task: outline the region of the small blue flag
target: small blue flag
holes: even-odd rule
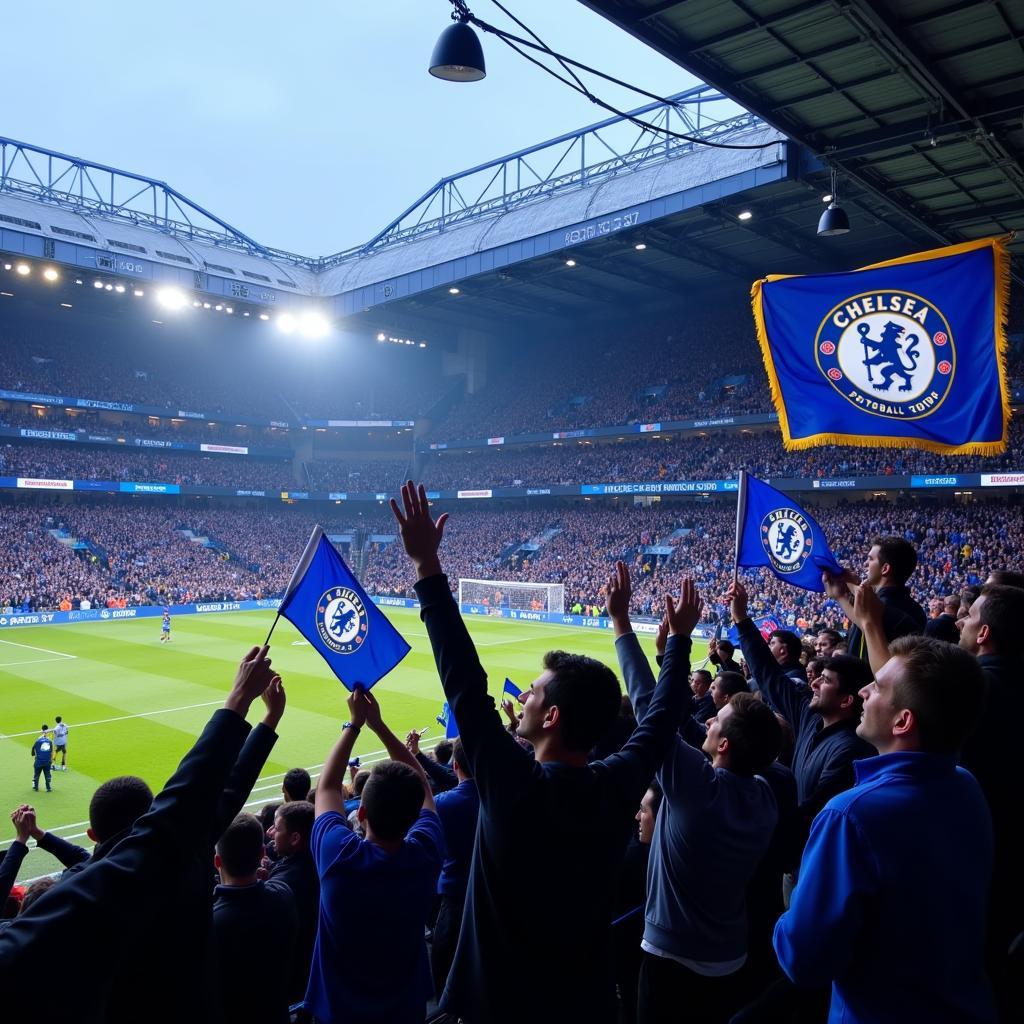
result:
[[[753,619],[754,624],[758,629],[764,639],[767,642],[774,631],[787,628],[776,616],[767,616]],[[728,638],[737,649],[741,646],[739,630],[737,626],[733,625],[728,630]],[[792,629],[791,632],[798,632]]]
[[[843,571],[830,549],[823,532],[817,522],[789,497],[760,480],[741,471],[736,530],[736,565],[744,567],[766,567],[778,577],[799,588],[819,592],[825,591],[820,577],[826,571],[840,576]]]
[[[1006,451],[1011,399],[1006,369],[1010,268],[1006,239],[989,238],[906,256],[850,272],[802,276],[773,275],[754,283],[751,292],[756,329],[786,449],[795,450],[829,444],[915,448],[946,454],[998,455]]]
[[[450,740],[458,737],[459,733],[455,718],[448,702],[444,702],[441,714],[436,717],[436,721],[445,728],[445,738]]]
[[[288,619],[318,652],[341,682],[351,691],[359,684],[368,689],[394,668],[409,652],[410,646],[369,598],[321,528],[316,526],[289,584],[278,613]]]
[[[503,695],[508,695],[513,699],[521,703],[521,696],[523,691],[514,684],[511,680],[506,677],[503,689]]]

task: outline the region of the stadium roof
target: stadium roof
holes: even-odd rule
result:
[[[994,0],[705,0],[580,0],[808,148],[840,170],[840,194],[923,244],[962,241],[1024,229],[1024,4]],[[1015,276],[1024,281],[1024,238],[1013,243]],[[858,214],[852,210],[853,231],[859,230]]]

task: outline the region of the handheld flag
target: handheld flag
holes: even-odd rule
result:
[[[822,573],[826,571],[839,575],[843,570],[830,550],[824,534],[817,522],[789,497],[745,472],[741,472],[737,517],[737,542],[736,565],[746,567],[765,566],[778,577],[802,589],[823,593]]]
[[[794,450],[829,444],[918,448],[944,454],[996,455],[1006,451],[1010,406],[1006,367],[1010,266],[1004,239],[987,239],[911,255],[845,273],[804,276],[772,275],[753,284],[751,292],[756,329],[786,450]]]
[[[753,619],[754,624],[758,629],[765,641],[767,642],[774,631],[787,628],[776,616],[767,616]],[[738,649],[741,645],[739,631],[737,626],[733,625],[728,629],[728,638]],[[795,629],[790,632],[797,632]]]
[[[409,652],[410,646],[369,598],[321,528],[316,526],[285,593],[278,614],[288,619],[318,652],[341,682],[350,690],[360,685],[368,689],[394,668]]]
[[[515,685],[511,680],[506,677],[503,689],[503,695],[506,695],[521,703],[522,690]]]
[[[458,737],[459,733],[453,712],[448,702],[445,702],[442,709],[441,714],[436,717],[436,721],[445,728],[445,735],[446,739],[450,740]]]

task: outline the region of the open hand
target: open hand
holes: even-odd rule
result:
[[[225,705],[229,709],[235,711],[244,717],[253,701],[267,689],[275,675],[271,670],[271,660],[268,656],[269,644],[262,647],[254,647],[245,655],[240,663],[232,688]]]
[[[673,598],[671,594],[665,596],[666,615],[669,626],[669,635],[681,635],[686,637],[690,636],[699,619],[704,603],[697,593],[693,580],[689,577],[683,577],[679,599]]]
[[[442,513],[435,522],[431,515],[424,485],[416,485],[410,479],[401,488],[403,510],[394,499],[390,499],[390,506],[399,526],[399,532],[404,548],[415,566],[420,580],[441,572],[438,552],[449,513]]]
[[[656,650],[656,654],[660,656],[664,655],[668,634],[669,636],[669,624],[667,615],[664,615],[658,625],[655,636]]]
[[[631,581],[628,566],[621,560],[616,562],[615,571],[609,578],[607,586],[607,598],[606,605],[609,617],[615,620],[628,620],[630,598],[631,600]]]
[[[272,678],[268,686],[261,695],[263,701],[266,707],[266,713],[264,717],[264,723],[275,730],[283,715],[286,704],[286,696],[281,677],[275,674]]]
[[[849,588],[853,591],[853,620],[863,632],[873,623],[881,623],[883,615],[884,606],[873,588],[865,583],[858,586]]]
[[[730,602],[730,612],[733,622],[738,624],[748,618],[748,594],[743,584],[737,580],[729,586],[726,596]]]

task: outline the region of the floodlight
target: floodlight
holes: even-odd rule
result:
[[[31,269],[29,265],[25,263],[18,263],[15,268],[17,273],[22,276],[26,276],[31,273]]]
[[[285,334],[291,334],[297,329],[297,322],[295,316],[289,313],[283,313],[277,319],[276,324],[280,331]]]
[[[59,273],[55,268],[47,267],[43,272],[43,277],[48,281],[55,281],[59,279]]]
[[[449,288],[449,293],[452,295],[456,295],[460,294],[460,289],[454,286]]]
[[[383,332],[378,332],[375,339],[379,342],[383,342],[386,341],[387,335]]]
[[[93,283],[94,288],[99,289],[103,289],[104,285],[102,280],[95,280]]]
[[[324,315],[314,310],[303,312],[298,323],[303,336],[310,339],[320,339],[330,332],[330,324]]]
[[[144,297],[144,291],[136,287],[133,292],[135,297]]]
[[[742,210],[738,215],[738,219],[741,221],[747,221],[752,219],[753,215],[752,211],[748,210]]]
[[[266,313],[260,313],[259,315],[259,319],[263,321],[268,321],[270,318],[268,314]]]
[[[117,284],[114,289],[117,293],[122,294],[126,291],[124,284]]]
[[[108,283],[104,285],[104,289],[108,291],[112,291],[114,286],[112,284]]]
[[[640,242],[635,245],[634,247],[636,251],[644,251],[647,247],[646,243]]]
[[[565,261],[565,265],[571,268],[576,266],[577,264],[575,260],[570,258]]]
[[[850,229],[850,222],[847,214],[837,202],[833,200],[819,218],[817,232],[818,236],[831,236],[848,233]]]
[[[157,292],[156,297],[159,304],[165,308],[172,311],[180,311],[187,303],[187,297],[180,289],[171,287],[164,287]]]
[[[481,44],[472,27],[460,19],[444,29],[435,45],[430,61],[429,72],[433,77],[452,82],[473,82],[482,80],[486,74],[484,58]]]

